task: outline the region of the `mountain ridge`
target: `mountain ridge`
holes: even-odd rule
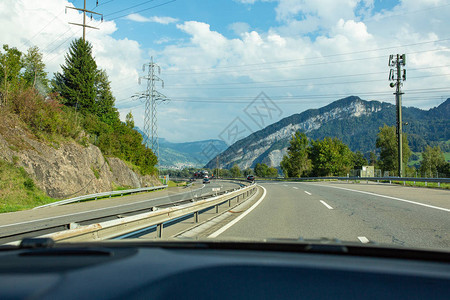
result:
[[[271,166],[278,167],[280,162],[288,147],[290,138],[295,131],[300,130],[306,133],[309,138],[318,139],[327,136],[336,137],[342,140],[354,151],[366,152],[375,150],[375,140],[379,128],[385,124],[391,126],[396,123],[395,105],[384,102],[363,100],[356,96],[350,96],[335,101],[323,107],[316,109],[310,109],[284,118],[236,142],[219,155],[220,164],[226,168],[229,168],[236,163],[242,169],[253,167],[257,163],[265,163]],[[427,111],[412,107],[403,107],[403,121],[409,124],[403,128],[408,135],[411,148],[416,151],[421,151],[427,144],[440,142],[449,140],[448,129],[449,125],[448,115],[450,104],[450,98],[440,105]],[[216,158],[214,158],[204,166],[210,168],[216,166]]]

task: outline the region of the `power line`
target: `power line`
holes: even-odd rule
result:
[[[446,41],[450,41],[450,38],[443,38],[445,39],[440,39],[423,42],[414,43],[394,46],[387,47],[381,48],[364,50],[348,52],[318,56],[314,56],[303,58],[297,59],[283,60],[257,63],[236,65],[232,66],[219,66],[214,68],[210,68],[198,69],[195,71],[202,71],[222,69],[233,68],[240,68],[248,66],[259,66],[262,64],[266,65],[275,64],[294,62],[309,60],[316,59],[320,59],[347,55],[351,55],[363,53],[373,52],[386,50],[402,48],[406,47],[422,45],[426,44],[442,42]],[[191,69],[181,69],[176,72],[183,71],[190,71],[188,72],[194,71]]]
[[[152,6],[152,7],[140,10],[139,11],[128,14],[123,15],[109,19],[110,21],[121,18],[128,16],[131,14],[136,14],[142,12],[159,7],[172,3],[178,1],[176,0],[171,0],[158,5]]]
[[[276,69],[284,69],[299,68],[309,66],[313,66],[333,64],[340,63],[349,63],[357,61],[363,61],[379,59],[385,58],[385,55],[381,56],[377,56],[360,58],[355,58],[342,60],[332,61],[326,61],[306,64],[285,66],[281,66],[267,67],[263,64],[259,64],[260,68],[256,68],[243,70],[227,70],[211,72],[216,69],[211,69],[211,71],[205,71],[201,72],[200,69],[196,70],[192,70],[188,73],[184,73],[176,71],[177,72],[172,72],[168,71],[166,75],[168,76],[187,75],[193,76],[196,75],[204,76],[204,73],[213,74],[220,74],[242,72],[260,71],[264,71]],[[415,54],[420,53],[431,52],[442,51],[450,49],[450,47],[444,47],[446,48],[433,49],[410,52],[407,52],[407,54]]]

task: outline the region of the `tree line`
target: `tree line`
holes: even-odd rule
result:
[[[119,113],[115,107],[115,101],[106,71],[98,68],[95,59],[92,54],[92,45],[80,38],[72,42],[65,56],[65,62],[61,67],[61,72],[55,73],[52,80],[48,80],[43,61],[43,56],[38,47],[31,47],[25,54],[15,48],[3,44],[3,51],[0,51],[0,106],[2,113],[14,113],[21,119],[38,138],[42,138],[52,141],[59,136],[72,138],[84,145],[91,143],[99,147],[104,155],[117,157],[129,162],[142,174],[154,174],[156,170],[157,159],[153,152],[143,144],[141,134],[134,129],[134,121],[131,112],[127,115],[126,122],[122,122],[119,117]]]
[[[398,150],[396,130],[394,126],[383,125],[379,130],[375,144],[379,151],[379,157],[372,151],[368,161],[361,152],[352,152],[347,145],[337,138],[326,137],[322,139],[313,140],[308,138],[304,133],[297,131],[292,137],[287,152],[280,164],[285,177],[311,177],[334,176],[346,176],[353,169],[361,169],[362,166],[370,165],[382,171],[381,175],[388,174],[391,176],[398,176]],[[418,171],[423,175],[434,176],[433,174],[440,173],[447,178],[450,174],[450,163],[445,161],[444,155],[439,146],[432,147],[427,146],[422,155],[423,160]],[[406,172],[405,176],[415,176],[417,170],[413,167],[408,167],[407,164],[412,153],[408,145],[408,137],[404,133],[402,141],[402,158]]]

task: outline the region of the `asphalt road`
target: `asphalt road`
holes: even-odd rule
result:
[[[0,244],[11,241],[10,235],[49,228],[49,232],[54,232],[53,227],[74,222],[84,225],[97,222],[95,220],[104,216],[111,215],[111,220],[121,215],[125,216],[130,211],[149,209],[154,206],[176,202],[204,195],[211,194],[213,188],[219,188],[222,190],[240,187],[239,184],[225,181],[217,181],[213,180],[210,184],[203,185],[201,180],[197,180],[193,186],[188,188],[170,188],[165,190],[120,197],[100,199],[96,201],[90,201],[60,206],[0,214]],[[30,233],[25,236],[35,236],[35,233]],[[40,234],[47,233],[42,231]]]
[[[290,183],[260,183],[268,191],[263,201],[241,220],[219,235],[218,238],[228,238],[233,237],[258,239],[263,238],[303,238],[307,239],[328,238],[336,238],[343,241],[354,241],[364,243],[373,242],[398,246],[445,249],[450,250],[450,191],[433,189],[406,187],[396,185],[376,184],[349,184],[340,182],[330,183]]]

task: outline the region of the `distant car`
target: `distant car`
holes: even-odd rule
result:
[[[248,181],[252,181],[252,183],[255,179],[256,178],[252,175],[248,175],[247,178]]]
[[[208,178],[204,178],[203,180],[203,184],[207,184],[211,182],[210,181]]]

